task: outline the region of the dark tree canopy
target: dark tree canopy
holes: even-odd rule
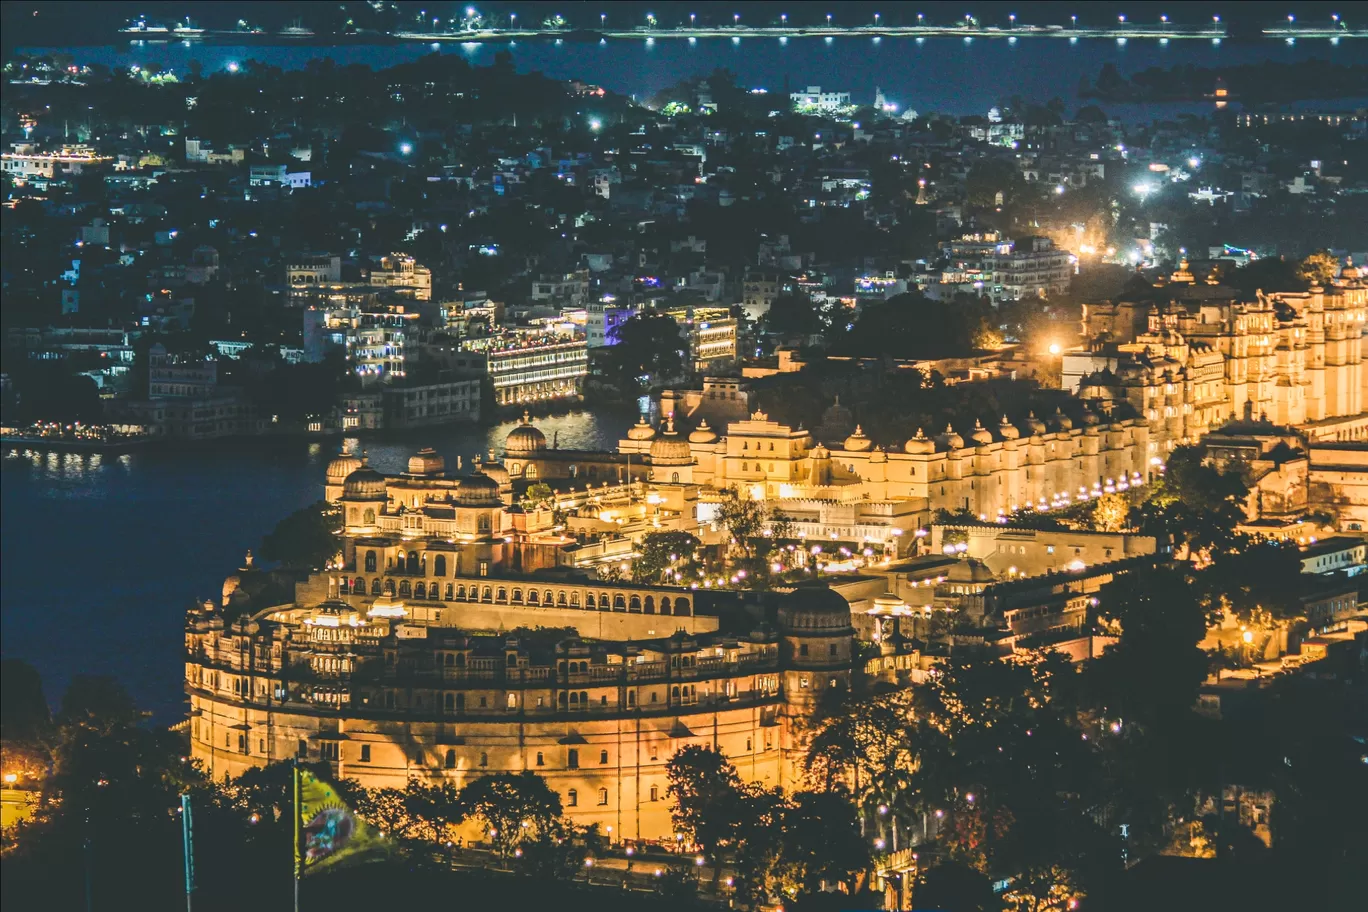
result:
[[[340,513],[336,507],[323,500],[295,512],[281,520],[274,529],[263,538],[261,552],[265,560],[276,561],[287,567],[298,569],[319,569],[339,551],[336,535],[339,529]]]

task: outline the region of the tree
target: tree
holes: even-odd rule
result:
[[[462,789],[461,800],[465,814],[481,822],[490,840],[505,856],[526,841],[535,841],[547,834],[557,825],[562,813],[560,794],[549,788],[541,777],[529,771],[520,773],[501,773],[479,777]]]
[[[989,878],[975,867],[959,862],[944,861],[924,868],[919,871],[913,890],[913,899],[918,908],[943,910],[947,912],[997,912],[1001,907],[994,894]]]
[[[340,530],[341,512],[335,505],[320,501],[296,511],[280,521],[272,531],[263,538],[261,552],[265,559],[278,562],[287,567],[299,569],[320,569],[339,552],[337,535]]]
[[[664,571],[675,569],[682,575],[696,564],[696,554],[702,543],[694,535],[683,531],[649,532],[643,539],[640,546],[640,556],[636,562],[634,577],[642,581],[659,582]]]
[[[1297,274],[1302,280],[1311,285],[1318,285],[1322,287],[1328,287],[1331,281],[1339,271],[1340,265],[1339,258],[1328,251],[1323,249],[1311,253],[1301,261],[1297,268]]]
[[[112,677],[80,674],[73,677],[62,699],[57,719],[58,723],[64,727],[82,727],[97,730],[108,730],[118,727],[134,726],[142,718],[133,699],[121,683]]]
[[[867,841],[862,837],[852,798],[844,789],[796,792],[783,810],[780,858],[798,884],[802,894],[812,894],[820,890],[823,882],[845,884],[849,893],[854,893],[856,875],[868,866],[870,857]]]
[[[44,695],[41,676],[33,666],[20,659],[4,659],[0,664],[0,722],[4,726],[0,731],[0,739],[7,743],[35,746],[50,736],[51,722],[50,711]]]
[[[1206,462],[1204,449],[1199,446],[1180,446],[1171,453],[1166,463],[1164,475],[1152,486],[1148,499],[1133,510],[1129,521],[1144,533],[1171,540],[1182,551],[1205,553],[1228,551],[1236,545],[1235,528],[1244,518],[1244,505],[1248,498],[1249,484],[1242,469],[1238,465],[1223,469]]]
[[[689,745],[676,752],[666,765],[668,792],[675,802],[670,811],[676,830],[690,842],[700,845],[705,853],[714,857],[714,882],[720,873],[719,850],[735,838],[740,821],[743,788],[736,770],[721,752],[705,746]]]
[[[539,508],[554,500],[554,490],[547,484],[543,482],[538,482],[529,486],[523,495],[523,503],[530,508]]]
[[[754,539],[760,536],[769,517],[769,510],[764,501],[744,497],[735,486],[723,491],[723,501],[718,505],[717,522],[729,533],[731,546],[748,558],[755,554]]]
[[[686,344],[674,319],[658,313],[636,314],[610,331],[612,342],[603,353],[605,371],[610,381],[633,397],[640,393],[683,376],[686,365]]]

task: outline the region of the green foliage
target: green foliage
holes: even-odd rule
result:
[[[25,661],[9,658],[0,661],[0,725],[0,736],[6,744],[39,745],[51,735],[51,715],[43,690],[42,679],[36,669]]]
[[[538,482],[529,486],[523,495],[523,504],[530,508],[542,507],[552,503],[554,499],[555,492],[549,485],[543,482]]]
[[[1326,250],[1318,250],[1305,257],[1298,266],[1297,271],[1300,278],[1309,284],[1327,287],[1338,272],[1340,267],[1339,258]]]
[[[612,329],[613,344],[605,348],[601,354],[603,369],[609,381],[632,397],[681,377],[685,373],[687,345],[674,318],[658,314],[648,313],[635,315]]]
[[[339,552],[337,534],[340,530],[341,512],[335,505],[320,501],[296,511],[279,522],[271,533],[263,537],[261,553],[266,560],[277,561],[286,567],[298,569],[320,569]]]
[[[994,327],[989,318],[992,308],[982,301],[969,297],[951,302],[931,300],[919,294],[907,293],[879,302],[865,305],[850,332],[837,337],[831,348],[832,354],[866,357],[883,357],[903,359],[934,359],[968,355],[976,348],[988,342]]]
[[[1249,491],[1249,483],[1243,471],[1236,467],[1221,469],[1206,462],[1203,448],[1196,446],[1180,446],[1169,455],[1162,477],[1151,486],[1147,500],[1132,510],[1129,522],[1144,534],[1153,535],[1163,541],[1172,541],[1176,547],[1193,552],[1220,552],[1232,550],[1236,546],[1235,528],[1244,518],[1244,507]]]
[[[721,752],[704,746],[690,745],[677,752],[667,763],[668,794],[675,800],[670,812],[676,829],[689,841],[703,846],[706,852],[712,853],[734,837],[740,822],[738,814],[741,802],[742,785],[736,770]]]
[[[634,578],[643,582],[659,583],[665,570],[677,570],[683,575],[689,575],[696,566],[696,556],[702,542],[690,533],[679,531],[650,532],[643,538],[639,547],[640,555],[636,561],[633,572]]]
[[[489,835],[489,839],[505,856],[526,842],[533,842],[551,835],[563,811],[559,794],[547,786],[545,780],[530,771],[519,773],[500,773],[479,777],[461,791],[461,803],[467,815],[481,821]]]
[[[106,730],[136,725],[141,716],[132,697],[118,681],[110,676],[81,675],[73,677],[62,699],[56,721],[64,728],[88,728],[96,730]]]

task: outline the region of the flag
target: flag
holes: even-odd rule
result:
[[[389,844],[377,831],[358,816],[342,799],[333,785],[296,766],[294,783],[296,814],[295,861],[296,874],[306,874],[343,864],[377,860],[388,854]]]

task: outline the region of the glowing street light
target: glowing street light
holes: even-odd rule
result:
[[[405,142],[400,144],[399,149],[400,153],[404,155],[408,155],[412,153],[413,147],[411,143]]]
[[[827,25],[830,26],[831,24],[832,18],[832,14],[828,13],[827,12],[826,17]]]
[[[230,61],[226,66],[228,72],[232,73],[236,73],[240,70],[239,64],[235,61]]]
[[[593,119],[589,122],[589,126],[591,130],[596,132],[600,130],[602,126],[601,121],[597,119]]]

